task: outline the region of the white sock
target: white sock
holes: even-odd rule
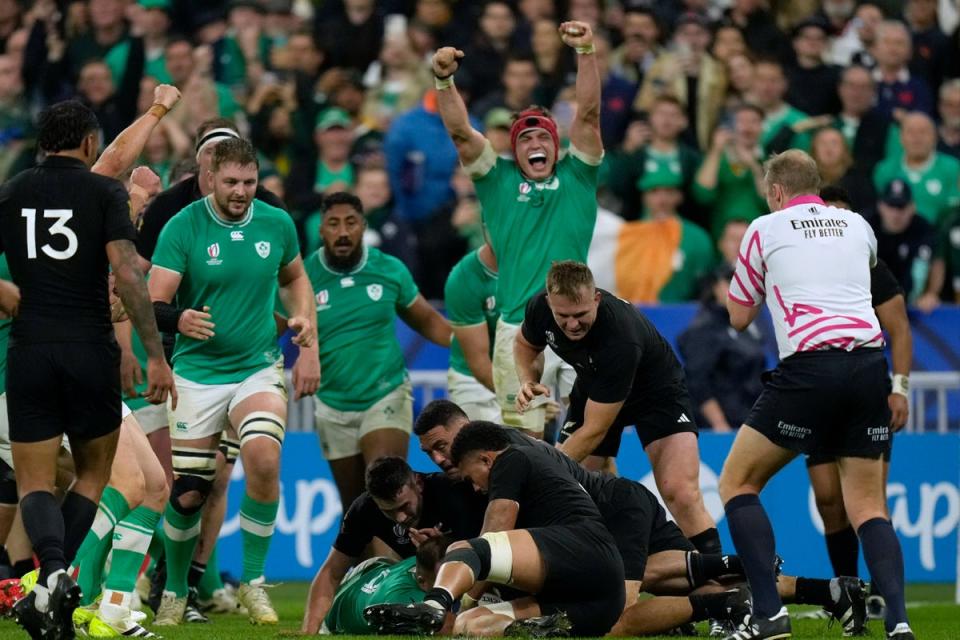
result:
[[[99,615],[105,620],[118,621],[130,616],[130,607],[132,599],[132,594],[113,590],[104,590],[99,609]]]

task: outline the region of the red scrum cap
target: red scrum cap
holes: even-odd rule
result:
[[[510,131],[511,147],[516,157],[516,147],[519,136],[526,131],[534,129],[543,129],[549,133],[555,145],[555,152],[559,155],[560,145],[558,131],[556,123],[553,119],[536,110],[526,110],[518,114],[512,125]]]

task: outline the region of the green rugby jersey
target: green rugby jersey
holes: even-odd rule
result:
[[[185,379],[202,384],[224,384],[237,383],[275,363],[281,358],[273,312],[278,289],[278,272],[300,254],[294,222],[286,212],[255,199],[245,216],[237,222],[227,222],[217,215],[209,196],[188,205],[171,219],[162,230],[153,258],[154,267],[173,271],[183,276],[176,295],[176,305],[181,308],[210,307],[215,336],[203,342],[178,334],[173,359],[174,371]]]
[[[596,190],[600,163],[589,164],[587,156],[573,147],[557,161],[554,174],[543,181],[530,180],[523,176],[515,161],[497,157],[488,141],[483,154],[466,169],[474,182],[482,213],[498,262],[497,300],[504,321],[516,325],[522,324],[526,304],[531,297],[545,286],[546,274],[554,261],[573,260],[585,263],[597,216]]]
[[[444,295],[445,307],[450,323],[455,326],[465,327],[486,324],[490,340],[490,355],[492,355],[496,325],[498,317],[496,294],[498,275],[483,264],[478,255],[479,249],[469,253],[457,263],[449,275],[445,285]],[[449,365],[454,371],[467,376],[473,376],[458,340],[454,337],[451,343]]]
[[[879,164],[874,171],[874,184],[878,193],[882,193],[885,186],[895,178],[902,178],[910,185],[913,199],[918,213],[934,226],[940,226],[960,203],[960,163],[954,158],[940,152],[935,152],[926,166],[916,169],[908,168],[903,160],[903,156],[889,157]]]
[[[308,257],[305,264],[316,298],[321,383],[317,395],[322,402],[339,411],[365,411],[408,378],[401,347],[396,337],[395,325],[398,312],[411,306],[420,293],[409,271],[401,261],[374,248],[365,248],[360,262],[348,272],[337,271],[326,262],[323,247]]]
[[[416,557],[410,557],[395,564],[384,558],[372,558],[354,569],[352,573],[347,575],[336,592],[331,608],[324,621],[327,628],[332,634],[375,634],[376,630],[368,625],[363,616],[364,609],[370,606],[380,604],[408,604],[422,601],[424,594],[416,582],[415,571]]]

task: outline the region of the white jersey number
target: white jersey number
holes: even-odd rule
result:
[[[62,250],[53,249],[49,244],[45,244],[40,248],[45,255],[56,260],[66,260],[70,258],[76,253],[78,246],[78,240],[74,231],[65,225],[73,216],[73,211],[68,209],[45,209],[42,216],[47,219],[56,219],[49,229],[51,235],[61,235],[67,238],[67,248]],[[26,218],[26,229],[27,255],[28,259],[37,259],[36,232],[36,209],[25,207],[22,211],[22,217]]]

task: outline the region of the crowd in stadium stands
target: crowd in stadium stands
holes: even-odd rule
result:
[[[557,36],[558,22],[569,18],[594,24],[603,85],[602,134],[606,152],[600,179],[600,213],[590,257],[599,284],[636,303],[695,301],[715,268],[733,257],[747,222],[768,211],[760,190],[761,164],[768,155],[794,146],[809,150],[818,161],[824,182],[845,187],[853,207],[871,219],[884,257],[915,304],[925,310],[960,298],[960,33],[952,3],[935,0],[491,0],[84,0],[0,0],[0,181],[35,163],[34,118],[41,107],[74,95],[93,107],[102,125],[105,144],[149,106],[157,83],[176,84],[185,99],[152,135],[141,161],[161,176],[164,187],[196,171],[190,147],[198,124],[217,115],[235,120],[261,155],[261,182],[285,201],[307,253],[319,247],[319,204],[324,193],[348,189],[360,196],[368,216],[367,242],[404,260],[427,298],[441,299],[446,276],[462,255],[483,243],[482,212],[436,109],[429,57],[441,45],[455,45],[467,53],[456,80],[475,120],[499,153],[510,154],[509,129],[512,113],[533,103],[550,107],[564,136],[573,114],[574,53]]]

